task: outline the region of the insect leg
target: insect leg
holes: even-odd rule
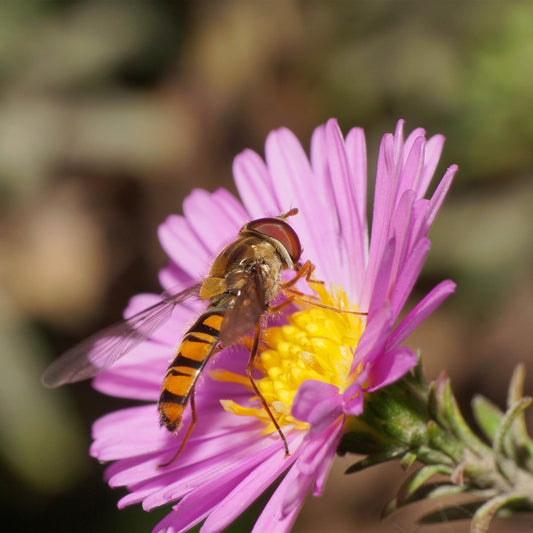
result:
[[[296,275],[292,279],[287,281],[282,284],[282,288],[288,288],[294,286],[300,279],[304,278],[308,283],[315,268],[315,265],[308,259],[303,265],[299,264],[295,265]]]
[[[353,314],[359,316],[367,316],[368,312],[362,312],[344,309],[339,308],[326,305],[319,302],[317,298],[313,296],[307,295],[293,288],[289,288],[287,289],[282,289],[287,296],[287,302],[301,302],[325,309],[330,310],[341,313]]]
[[[252,373],[256,355],[257,355],[261,332],[261,328],[259,324],[257,324],[255,330],[254,340],[248,364],[246,370],[247,375],[255,393],[259,398],[264,408],[275,427],[281,438],[282,439],[285,451],[285,457],[291,456],[286,438],[279,425],[272,413],[266,401],[260,392],[253,378]]]
[[[312,296],[307,295],[293,287],[300,279],[304,278],[309,285],[317,284],[318,285],[324,285],[324,281],[315,280],[311,279],[312,274],[315,269],[315,265],[308,260],[302,265],[296,265],[297,273],[292,279],[282,284],[281,287],[282,291],[287,295],[287,302],[299,301],[325,309],[362,316],[366,316],[367,312],[361,312],[341,309],[325,305],[317,301],[317,299]]]
[[[283,301],[277,305],[269,307],[267,311],[268,311],[269,314],[274,314],[279,312],[292,303],[298,298],[294,295],[290,295]]]

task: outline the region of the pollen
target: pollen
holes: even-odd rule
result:
[[[314,303],[308,299],[300,304],[297,311],[287,316],[287,324],[267,329],[262,333],[260,351],[257,357],[256,368],[263,374],[254,381],[280,427],[290,425],[303,429],[307,428],[307,423],[294,419],[291,414],[292,405],[300,385],[307,380],[316,380],[334,385],[342,392],[352,383],[354,377],[350,375],[354,352],[363,331],[366,317],[350,304],[344,291],[339,288],[329,292],[321,285],[312,285],[318,297]],[[263,433],[269,433],[277,431],[258,397],[253,396],[248,406],[240,405],[230,400],[223,400],[222,404],[226,410],[238,415],[255,416],[266,424]],[[227,372],[219,373],[213,377],[217,379],[244,383],[242,376],[237,377]]]

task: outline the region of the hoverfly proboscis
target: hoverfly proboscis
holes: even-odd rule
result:
[[[246,373],[253,389],[282,439],[286,456],[290,455],[288,444],[282,430],[256,385],[252,373],[261,335],[260,319],[265,313],[278,311],[296,299],[307,299],[293,287],[303,277],[309,282],[315,266],[309,261],[299,264],[302,248],[296,232],[286,221],[287,217],[297,214],[298,210],[294,208],[280,216],[253,220],[242,227],[235,241],[224,248],[215,259],[208,275],[203,282],[176,294],[163,293],[161,301],[150,307],[89,337],[72,348],[51,364],[43,376],[43,383],[50,388],[94,377],[117,361],[146,339],[170,317],[175,306],[195,295],[209,302],[207,308],[185,334],[174,358],[164,376],[158,406],[161,424],[173,433],[180,428],[185,409],[190,402],[192,413],[191,421],[176,455],[168,464],[183,450],[196,422],[194,391],[198,378],[211,356],[220,350],[236,343],[249,332],[255,331]],[[294,277],[284,283],[281,278],[282,270],[295,270]],[[271,307],[272,300],[281,292],[286,298],[279,304]]]

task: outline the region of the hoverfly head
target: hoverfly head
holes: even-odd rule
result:
[[[294,229],[285,220],[288,216],[292,216],[298,213],[298,209],[294,208],[278,217],[273,217],[263,218],[251,221],[242,228],[241,233],[252,233],[258,235],[272,243],[275,247],[286,268],[292,268],[298,263],[302,250],[300,241]]]

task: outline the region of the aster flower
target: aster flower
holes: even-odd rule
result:
[[[193,191],[183,204],[184,216],[171,215],[159,228],[160,241],[171,261],[159,274],[163,289],[176,291],[198,282],[222,247],[233,240],[247,220],[280,214],[295,206],[300,212],[289,220],[303,244],[303,260],[311,260],[316,267],[314,277],[325,285],[299,283],[300,290],[310,293],[313,288],[324,307],[296,303],[270,318],[261,340],[256,382],[285,436],[291,454],[286,457],[280,436],[252,391],[245,374],[249,353],[246,340],[215,355],[203,372],[194,393],[198,421],[183,452],[173,460],[191,416],[187,409],[182,429],[174,436],[159,426],[157,407],[162,377],[181,335],[206,306],[192,300],[177,306],[167,323],[94,380],[94,388],[111,395],[146,401],[146,405],[123,409],[103,417],[94,424],[91,454],[102,461],[113,461],[105,473],[111,487],[126,487],[129,493],[119,501],[119,508],[140,502],[145,510],[172,503],[170,512],[153,531],[183,532],[205,519],[201,531],[222,531],[277,479],[284,476],[258,519],[254,531],[289,531],[310,488],[315,496],[322,493],[329,468],[347,427],[347,420],[364,412],[365,398],[398,380],[417,364],[417,355],[402,342],[455,289],[451,280],[440,283],[403,318],[399,319],[429,249],[428,233],[456,172],[455,165],[447,170],[430,197],[426,197],[445,140],[439,135],[426,139],[424,130],[416,129],[404,140],[402,120],[394,133],[383,136],[378,159],[371,229],[367,222],[367,165],[364,132],[353,128],[344,139],[335,120],[330,120],[312,134],[310,161],[294,135],[284,128],[271,133],[266,140],[266,162],[249,149],[235,158],[233,171],[242,203],[227,191]],[[125,314],[129,317],[161,299],[157,295],[141,295],[133,298]]]

